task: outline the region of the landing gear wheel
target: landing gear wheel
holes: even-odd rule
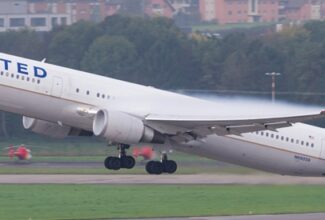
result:
[[[165,160],[167,161],[163,161],[163,172],[166,173],[172,174],[176,172],[177,168],[177,163],[175,161],[171,160]]]
[[[163,164],[161,162],[157,161],[149,161],[146,165],[146,171],[150,174],[154,174],[159,175],[163,173]]]
[[[154,173],[153,169],[154,170],[155,161],[149,161],[146,165],[145,170],[146,168],[147,173],[151,174],[155,174]]]
[[[126,151],[130,146],[129,145],[121,144],[118,147],[119,153],[119,157],[107,157],[105,160],[104,164],[107,169],[114,170],[118,170],[122,168],[131,169],[135,166],[135,159],[131,156],[127,156]]]
[[[104,164],[106,169],[111,169],[110,166],[110,160],[113,158],[111,157],[107,157],[104,162]]]
[[[122,156],[120,160],[121,160],[121,168],[131,169],[134,168],[136,162],[134,158],[131,156]]]
[[[119,170],[121,167],[121,160],[119,158],[115,157],[107,157],[105,160],[104,164],[107,169],[114,170]]]

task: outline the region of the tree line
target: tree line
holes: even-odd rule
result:
[[[164,89],[188,89],[225,90],[269,92],[271,88],[270,79],[264,75],[268,72],[278,72],[282,73],[277,82],[277,89],[284,92],[288,95],[281,98],[298,102],[317,104],[323,104],[323,95],[307,96],[303,93],[324,93],[325,77],[325,22],[311,22],[299,27],[290,27],[279,33],[271,32],[255,35],[238,32],[229,34],[220,38],[208,38],[194,32],[191,36],[182,32],[174,25],[173,21],[166,18],[154,18],[126,17],[117,15],[106,18],[103,22],[97,24],[83,21],[77,23],[70,26],[61,26],[47,33],[39,33],[28,30],[12,31],[0,33],[0,52],[12,54],[38,60],[46,58],[47,62],[133,82],[152,86]],[[19,117],[2,113],[0,119],[1,123],[0,136],[20,135],[24,134]],[[293,92],[300,95],[289,95]]]

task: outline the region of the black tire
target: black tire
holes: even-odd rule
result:
[[[121,168],[131,169],[134,168],[136,162],[134,158],[131,156],[123,156],[125,157],[121,157]]]
[[[146,167],[145,168],[148,174],[154,174],[154,171],[155,161],[149,161],[146,165]]]
[[[106,169],[111,169],[110,166],[110,161],[112,157],[107,157],[104,162],[104,165]]]
[[[115,170],[119,170],[121,167],[121,162],[120,158],[116,157],[108,157],[107,160],[108,158],[107,162],[108,160],[108,169]]]
[[[155,161],[154,164],[154,171],[153,169],[154,174],[159,175],[163,173],[163,164],[161,162],[157,161]]]
[[[168,161],[164,161],[163,164],[163,172],[171,174],[175,173],[177,169],[177,163],[175,161],[171,160],[166,160]]]

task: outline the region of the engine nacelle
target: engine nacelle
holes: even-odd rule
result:
[[[158,132],[144,125],[143,121],[136,117],[120,112],[103,110],[99,110],[96,115],[94,119],[93,126],[93,131],[94,135],[104,137],[106,140],[117,143],[130,144],[134,144],[142,142],[145,143],[157,143],[161,144],[165,142],[165,137]]]
[[[90,132],[84,131],[80,129],[73,128],[69,126],[62,125],[62,126],[56,123],[46,121],[29,117],[23,116],[23,120],[22,118],[24,128],[38,134],[40,134],[56,138],[63,138],[69,136],[90,136],[93,134]]]

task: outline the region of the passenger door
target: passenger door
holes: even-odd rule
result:
[[[62,78],[55,76],[53,79],[51,94],[51,95],[56,97],[60,97],[62,96],[63,88],[63,82]]]
[[[321,153],[320,157],[324,159],[325,159],[325,139],[322,139]]]

